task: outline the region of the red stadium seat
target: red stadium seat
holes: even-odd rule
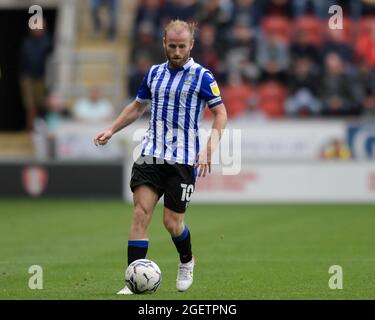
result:
[[[227,107],[228,113],[230,117],[237,117],[241,115],[246,112],[248,102],[251,98],[253,94],[253,90],[251,86],[246,84],[241,84],[239,85],[229,85],[222,88],[222,93],[223,101],[227,103],[226,105]]]
[[[323,28],[322,23],[317,17],[313,16],[305,16],[298,18],[294,23],[293,30],[302,30],[306,32],[309,42],[315,45],[320,45],[322,42],[323,37],[322,32]]]
[[[241,84],[239,85],[229,85],[221,87],[221,95],[227,110],[228,117],[233,118],[238,117],[242,115],[246,112],[249,99],[252,97],[254,92],[252,87],[247,84]],[[205,118],[209,118],[213,116],[207,107],[205,110]]]
[[[343,29],[330,29],[329,26],[329,19],[322,23],[326,26],[324,34],[326,38],[329,38],[329,34],[333,32],[338,32],[338,33],[342,32],[342,42],[349,44],[350,44],[354,41],[355,31],[355,25],[353,21],[349,18],[345,17],[343,19]]]
[[[369,35],[371,31],[371,25],[375,23],[375,18],[373,17],[363,17],[361,18],[360,18],[357,24],[357,36],[361,37]]]
[[[259,106],[260,108],[268,118],[278,118],[283,117],[284,113],[284,104],[287,94],[287,89],[283,85],[279,83],[274,81],[270,81],[260,85],[257,90],[259,101]]]
[[[374,49],[375,45],[375,41],[371,35],[372,32],[375,32],[375,18],[366,17],[362,19],[358,22],[357,29],[358,33],[357,34],[355,45],[355,49],[356,57],[358,61],[366,61],[371,67],[375,68],[375,54]]]
[[[355,29],[355,25],[353,21],[349,18],[344,18],[343,21],[343,27],[345,38],[348,43],[350,43],[354,41]]]
[[[290,20],[287,18],[283,16],[270,16],[263,19],[261,25],[262,30],[266,35],[269,34],[275,34],[279,35],[280,39],[281,39],[287,43],[291,42],[290,41],[291,35],[291,28],[292,24]]]

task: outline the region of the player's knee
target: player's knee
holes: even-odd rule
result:
[[[179,235],[181,230],[183,227],[183,223],[175,219],[164,217],[164,220],[163,220],[165,228],[167,229],[169,233],[173,236]]]
[[[136,228],[142,228],[140,229],[146,228],[150,219],[151,213],[146,208],[141,205],[137,205],[136,207],[135,205],[134,216],[134,224]]]

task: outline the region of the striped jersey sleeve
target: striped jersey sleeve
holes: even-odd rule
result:
[[[151,95],[150,84],[152,73],[153,70],[155,70],[154,66],[152,67],[151,67],[144,77],[140,87],[139,87],[137,95],[136,100],[137,101],[141,103],[145,103],[150,102],[152,97]]]
[[[216,81],[215,80],[213,74],[209,71],[205,71],[204,75],[203,76],[199,94],[201,98],[207,102],[209,108],[211,108],[223,103],[222,100],[219,88]]]

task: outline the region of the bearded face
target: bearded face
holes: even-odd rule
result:
[[[192,40],[192,36],[188,30],[184,29],[170,29],[167,33],[163,40],[163,45],[167,59],[168,59],[170,67],[175,68],[179,68],[183,66],[188,60],[190,56],[191,49],[193,48],[194,41]]]

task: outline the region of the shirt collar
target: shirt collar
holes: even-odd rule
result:
[[[193,58],[190,57],[189,59],[182,67],[171,69],[168,67],[168,62],[167,60],[166,65],[170,72],[171,71],[179,71],[186,70],[191,67],[194,63],[194,62]]]
[[[184,64],[183,68],[186,70],[191,67],[194,63],[194,62],[193,58],[189,58],[189,60]]]

